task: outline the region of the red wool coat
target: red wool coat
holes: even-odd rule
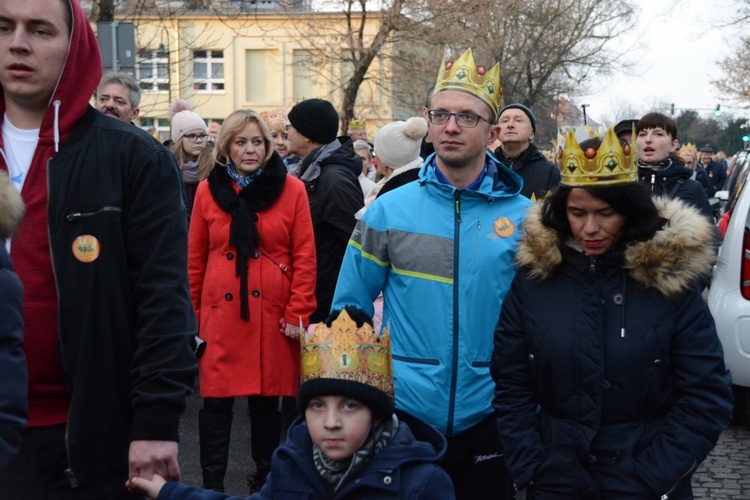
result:
[[[213,199],[207,180],[198,185],[191,218],[189,236],[189,276],[192,300],[200,327],[199,335],[208,344],[198,364],[201,397],[226,397],[256,395],[273,396],[295,396],[299,385],[299,342],[288,338],[279,331],[279,320],[283,317],[287,323],[308,325],[308,316],[316,309],[315,295],[316,269],[315,245],[308,199],[303,182],[288,175],[283,190],[272,205],[257,213],[256,227],[260,236],[261,246],[248,260],[248,289],[250,320],[245,322],[240,316],[240,278],[236,276],[236,249],[229,244],[231,216],[220,208]],[[289,266],[286,274],[280,269],[279,264]]]

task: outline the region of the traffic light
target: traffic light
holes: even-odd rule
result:
[[[742,138],[743,142],[748,143],[746,142],[750,142],[750,136],[748,135],[744,135]]]
[[[715,113],[714,113],[716,117],[720,117],[722,115],[722,111],[720,107],[720,104],[717,104],[715,111]]]

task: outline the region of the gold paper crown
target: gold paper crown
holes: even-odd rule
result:
[[[364,130],[366,127],[366,119],[361,119],[361,120],[354,118],[352,118],[349,123],[348,130]]]
[[[269,111],[262,111],[260,114],[269,129],[272,129],[274,126],[279,127],[283,130],[286,126],[288,122],[287,116],[283,109],[277,109]]]
[[[501,85],[501,76],[499,64],[495,64],[488,72],[483,66],[476,67],[471,47],[469,48],[454,62],[447,62],[443,61],[434,86],[434,94],[446,90],[456,90],[466,92],[479,98],[489,106],[493,113],[494,117],[498,117],[498,112],[503,106],[503,91]]]
[[[572,129],[568,131],[563,151],[561,184],[571,187],[588,187],[607,186],[625,184],[637,181],[637,166],[634,162],[632,147],[627,142],[623,147],[616,135],[613,128],[608,128],[598,149],[590,145],[582,150]]]
[[[353,381],[369,385],[383,392],[392,398],[394,393],[390,341],[387,329],[383,329],[380,336],[375,334],[371,326],[366,322],[359,329],[344,308],[329,329],[323,322],[319,324],[312,335],[305,334],[301,339],[301,383],[320,378]]]

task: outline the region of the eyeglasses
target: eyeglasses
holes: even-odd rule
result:
[[[464,112],[458,113],[453,113],[443,110],[428,110],[427,114],[430,123],[436,125],[443,125],[447,124],[452,116],[454,117],[457,125],[462,128],[473,128],[477,126],[480,120],[484,120],[491,124],[489,120],[479,115]]]
[[[205,141],[209,138],[208,134],[184,134],[183,137],[191,141],[192,142],[201,141]]]

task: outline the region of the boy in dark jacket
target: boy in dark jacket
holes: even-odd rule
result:
[[[292,424],[285,443],[276,450],[268,479],[261,492],[249,498],[255,499],[280,498],[332,499],[365,498],[454,499],[455,495],[449,476],[439,465],[445,452],[446,442],[443,436],[426,423],[404,412],[394,412],[393,383],[389,334],[385,328],[379,337],[373,333],[371,319],[358,308],[347,307],[341,311],[334,311],[326,324],[319,324],[315,331],[301,339],[301,385],[298,395],[298,405],[303,415]],[[239,499],[225,494],[166,481],[156,474],[152,481],[134,477],[127,485],[157,499]]]

